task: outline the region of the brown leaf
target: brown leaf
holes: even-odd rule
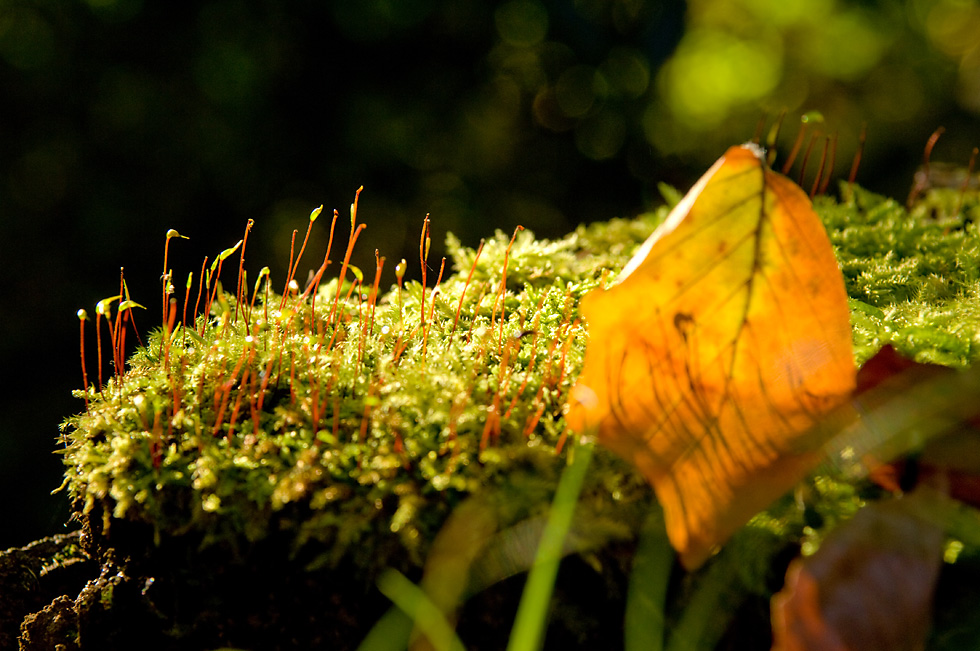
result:
[[[910,490],[922,482],[943,484],[953,498],[980,507],[980,401],[977,397],[979,386],[976,370],[963,371],[941,366],[916,362],[902,356],[890,345],[886,345],[859,369],[853,403],[861,418],[829,448],[849,448],[851,454],[860,453],[860,462],[874,481],[885,488],[897,492]]]
[[[788,569],[784,589],[772,599],[773,651],[858,651],[885,649],[892,651],[915,651],[923,648],[931,621],[931,602],[942,559],[943,530],[917,516],[916,509],[928,507],[928,498],[911,497],[873,505],[863,509],[849,522],[832,532],[813,556],[793,561]]]

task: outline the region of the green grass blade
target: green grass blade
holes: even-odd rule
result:
[[[400,571],[388,569],[378,579],[378,588],[384,596],[388,597],[429,640],[436,651],[466,651],[453,628],[439,609],[422,589],[410,581]],[[379,651],[396,648],[405,649],[408,636],[404,634],[404,624],[389,612],[374,627],[358,648],[361,651]]]
[[[572,451],[572,460],[562,473],[545,527],[522,596],[508,646],[508,651],[535,651],[540,648],[544,638],[548,609],[562,553],[565,538],[571,524],[577,502],[592,455],[593,445],[590,443],[576,446]]]
[[[672,631],[666,651],[710,651],[715,648],[734,614],[734,611],[743,595],[738,585],[737,573],[731,564],[735,560],[731,558],[730,549],[725,549],[699,580],[697,588],[684,608],[680,619]]]
[[[356,651],[404,651],[408,646],[413,628],[413,623],[410,617],[395,605],[377,621],[359,645]]]
[[[662,509],[658,504],[654,504],[641,530],[638,547],[631,570],[624,622],[624,651],[661,651],[664,645],[666,596],[674,557],[673,551],[666,534]]]

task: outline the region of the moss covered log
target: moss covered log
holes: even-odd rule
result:
[[[78,518],[86,522],[90,554],[141,577],[161,570],[150,561],[160,548],[185,559],[198,553],[210,563],[254,563],[255,553],[274,554],[276,572],[344,577],[363,595],[386,567],[395,567],[420,577],[453,513],[480,513],[467,523],[483,533],[465,554],[469,593],[528,568],[534,544],[516,544],[518,530],[540,524],[574,441],[564,427],[563,408],[584,354],[589,332],[576,311],[583,294],[610,281],[668,212],[666,208],[637,218],[583,226],[559,241],[538,240],[528,231],[497,234],[472,250],[448,235],[449,261],[427,260],[429,229],[423,226],[419,260],[425,282],[405,281],[406,261],[394,265],[378,257],[375,274],[333,261],[340,278],[312,273],[305,288],[285,279],[280,293],[265,270],[251,284],[231,249],[182,293],[164,286],[170,320],[157,327],[111,380],[76,392],[88,408],[63,425],[66,484]],[[975,196],[929,191],[912,210],[851,185],[842,185],[840,201],[818,196],[815,206],[830,233],[850,295],[856,359],[862,363],[887,342],[915,360],[963,368],[980,357],[980,204]],[[819,477],[808,481],[806,505],[788,498],[749,524],[715,563],[727,563],[741,591],[767,599],[780,577],[777,559],[819,529],[854,512],[868,488]],[[580,552],[594,576],[626,576],[627,559],[654,499],[647,485],[619,459],[598,449],[576,515],[569,550]],[[161,637],[174,641],[201,627],[157,602]],[[104,307],[98,312],[106,351],[121,348],[127,321]],[[227,624],[211,626],[199,639],[225,643]],[[136,308],[123,290],[117,298],[124,312]],[[374,619],[348,627],[351,635],[362,634]],[[355,203],[348,255],[357,233]]]

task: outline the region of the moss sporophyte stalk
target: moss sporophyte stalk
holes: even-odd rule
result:
[[[540,240],[519,227],[512,235],[499,232],[470,250],[448,234],[449,263],[428,260],[431,221],[424,219],[418,251],[422,282],[405,279],[408,262],[390,265],[377,251],[373,275],[349,264],[360,230],[356,196],[350,212],[351,232],[337,276],[327,280],[336,210],[327,251],[306,288],[296,283],[307,240],[295,252],[295,236],[281,293],[266,267],[250,282],[243,261],[253,222],[238,243],[188,275],[180,296],[167,262],[169,247],[182,235],[170,230],[165,242],[161,322],[131,354],[134,302],[122,277],[117,294],[99,303],[94,318],[79,310],[83,389],[75,392],[87,409],[63,423],[65,477],[78,517],[100,517],[108,530],[114,521],[145,523],[159,536],[191,535],[205,546],[226,545],[233,550],[275,534],[310,567],[333,566],[346,559],[375,570],[398,558],[420,567],[453,508],[475,495],[492,507],[497,529],[545,513],[570,449],[563,418],[567,394],[581,367],[588,332],[576,309],[584,293],[612,280],[668,210],[581,227],[561,240]],[[887,342],[917,360],[964,367],[980,357],[980,204],[969,194],[954,214],[935,190],[911,211],[849,183],[841,185],[842,202],[818,196],[815,207],[829,230],[851,299],[855,354],[860,364]],[[651,500],[651,490],[626,464],[600,448],[596,452],[576,515],[581,549],[636,536]],[[85,369],[86,339],[95,320],[98,374]],[[114,359],[115,376],[102,378],[103,353]],[[306,238],[320,212],[310,215]],[[757,526],[773,529],[772,518]]]
[[[450,510],[467,496],[507,485],[503,522],[519,520],[544,509],[564,461],[557,454],[564,443],[562,407],[581,360],[585,331],[574,310],[578,299],[625,259],[653,225],[648,220],[583,230],[558,242],[537,241],[528,231],[495,235],[474,252],[450,236],[447,243],[456,273],[429,262],[429,219],[424,221],[419,250],[422,282],[405,280],[406,261],[395,266],[396,285],[381,291],[386,259],[377,254],[373,278],[349,264],[360,229],[356,198],[351,208],[351,233],[337,279],[325,280],[332,243],[306,289],[294,281],[307,244],[292,249],[283,291],[278,293],[266,268],[249,284],[243,262],[252,223],[239,243],[223,252],[177,295],[166,260],[177,231],[167,233],[163,282],[164,320],[124,363],[124,348],[135,305],[124,292],[100,304],[95,318],[99,350],[110,348],[117,375],[90,385],[82,354],[87,411],[65,423],[65,457],[70,492],[81,514],[102,513],[108,528],[112,518],[150,523],[161,536],[195,532],[209,544],[259,540],[271,532],[292,531],[295,552],[311,544],[320,551],[313,563],[335,563],[348,552],[370,558],[392,538],[418,563]],[[646,493],[638,480],[603,497],[602,502]],[[606,250],[603,257],[581,255],[588,250]],[[79,313],[83,347],[86,314]],[[229,280],[235,256],[239,274]],[[306,238],[320,212],[311,215]],[[426,274],[438,270],[435,284]]]

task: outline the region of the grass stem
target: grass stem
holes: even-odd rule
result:
[[[593,452],[593,443],[579,444],[570,452],[571,462],[562,473],[551,508],[518,609],[508,646],[508,651],[537,651],[543,643],[548,611],[566,536],[571,524],[577,502]]]

